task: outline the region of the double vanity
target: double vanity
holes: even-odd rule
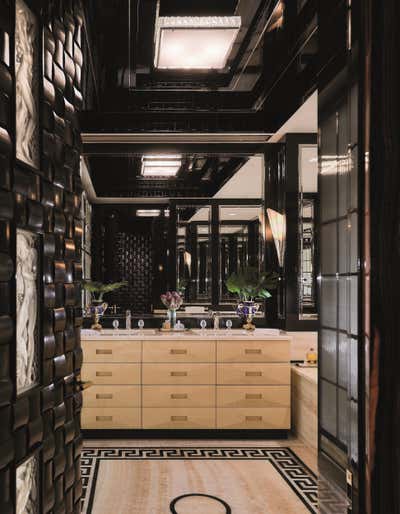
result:
[[[82,428],[95,436],[95,431],[146,430],[196,429],[201,430],[264,430],[285,431],[290,429],[290,337],[275,331],[260,329],[250,332],[242,330],[207,330],[162,333],[155,330],[130,331],[124,330],[82,331],[82,344],[84,359],[81,380],[91,382],[92,386],[84,391],[84,406],[82,412]]]

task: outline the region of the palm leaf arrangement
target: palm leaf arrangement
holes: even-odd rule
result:
[[[93,296],[95,300],[99,301],[103,301],[103,295],[110,292],[114,291],[128,284],[124,281],[118,282],[105,284],[97,281],[85,280],[84,279],[83,284],[84,289],[90,292]]]
[[[256,267],[247,267],[231,274],[226,281],[226,286],[229,292],[238,295],[241,301],[253,301],[257,299],[265,299],[271,297],[269,290],[276,289],[279,281],[279,274],[273,271],[260,272]]]

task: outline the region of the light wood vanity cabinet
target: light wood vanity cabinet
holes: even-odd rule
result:
[[[243,339],[235,338],[231,340],[191,339],[162,339],[126,340],[83,339],[84,364],[82,370],[82,379],[92,381],[94,386],[84,391],[84,407],[82,413],[82,429],[270,429],[285,430],[290,428],[290,340],[283,338],[275,340],[250,336]]]

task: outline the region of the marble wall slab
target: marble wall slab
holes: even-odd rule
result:
[[[295,435],[302,440],[311,448],[317,452],[318,448],[318,372],[316,368],[298,368],[292,365],[291,376],[291,390],[292,412],[292,430]]]
[[[38,169],[40,164],[39,159],[39,123],[38,110],[39,88],[39,47],[38,42],[39,34],[37,21],[35,16],[23,0],[16,0],[15,50],[16,94],[16,157],[22,161]]]
[[[17,390],[18,394],[32,387],[38,383],[39,376],[38,355],[38,336],[37,332],[38,310],[38,286],[37,282],[39,258],[38,253],[38,236],[31,232],[25,230],[17,229],[17,259],[16,272],[17,310],[16,315],[17,319],[16,336]]]
[[[307,352],[312,348],[318,353],[318,332],[305,331],[303,332],[287,331],[288,335],[292,337],[291,350],[291,361],[298,361],[305,360]]]
[[[38,459],[36,455],[34,455],[27,460],[17,468],[16,473],[16,514],[39,514],[39,470]]]

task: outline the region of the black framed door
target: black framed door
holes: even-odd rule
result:
[[[360,62],[358,53],[361,21],[358,2],[331,2],[320,9],[320,55],[325,65],[319,77],[319,176],[320,211],[319,244],[320,254],[319,296],[320,312],[319,347],[319,442],[320,512],[364,512],[364,457],[365,437],[363,385],[365,361],[360,328],[362,321],[362,295],[361,266],[363,250],[364,221],[363,217],[362,128],[360,113]]]

